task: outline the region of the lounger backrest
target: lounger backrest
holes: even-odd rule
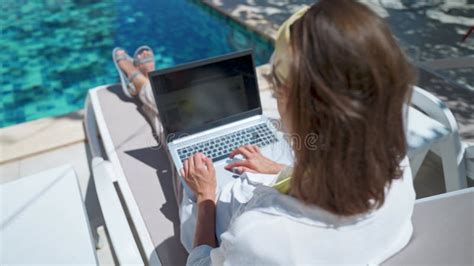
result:
[[[415,206],[413,217],[414,233],[410,242],[402,251],[386,261],[383,265],[413,265],[417,264],[432,265],[436,264],[443,265],[474,265],[474,261],[473,257],[474,251],[474,209],[473,205],[474,199],[474,187],[453,192],[443,194],[418,200]]]

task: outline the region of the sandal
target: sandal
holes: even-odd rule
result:
[[[137,49],[134,54],[133,59],[134,65],[137,66],[150,62],[154,61],[154,55],[153,50],[148,46],[144,45],[137,48]],[[137,57],[144,51],[150,51],[151,53],[151,55],[144,58],[140,59]]]
[[[125,50],[119,47],[117,47],[113,50],[112,54],[114,63],[117,70],[119,74],[122,88],[124,93],[127,97],[132,98],[132,95],[136,95],[137,91],[134,84],[132,82],[138,75],[142,74],[141,72],[137,70],[130,75],[130,77],[127,77],[127,74],[119,67],[118,62],[122,60],[127,60],[133,63],[133,59],[127,54],[117,55],[117,52],[121,50]]]

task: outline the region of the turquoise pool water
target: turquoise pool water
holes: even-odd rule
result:
[[[49,1],[26,1],[2,0],[0,6],[0,128],[15,124],[44,117],[65,114],[82,108],[88,89],[104,84],[118,82],[118,77],[111,58],[111,51],[116,46],[121,46],[132,54],[136,48],[143,44],[151,46],[155,51],[157,68],[164,68],[186,62],[244,49],[253,48],[257,65],[267,62],[273,48],[271,42],[248,30],[197,1],[175,0],[113,0],[103,1],[79,0]]]

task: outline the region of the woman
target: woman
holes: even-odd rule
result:
[[[196,203],[185,197],[180,208],[182,242],[190,252],[188,264],[226,264],[235,265],[272,264],[290,265],[301,264],[379,264],[408,244],[412,231],[411,217],[415,198],[410,170],[406,156],[406,143],[404,129],[404,106],[410,97],[414,76],[413,71],[383,20],[362,4],[348,0],[322,0],[316,4],[293,15],[279,30],[273,60],[272,82],[285,132],[302,139],[311,134],[318,134],[318,149],[294,146],[295,161],[292,168],[285,167],[262,156],[256,147],[248,146],[237,149],[230,155],[242,154],[245,160],[228,165],[244,173],[241,177],[221,190],[216,192],[216,178],[212,161],[201,154],[194,155],[185,162],[181,173],[196,197]]]
[[[378,264],[397,252],[407,244],[412,233],[411,217],[415,198],[411,173],[405,154],[404,107],[410,96],[415,77],[412,69],[384,22],[365,6],[350,0],[322,0],[316,4],[299,11],[284,23],[278,32],[272,64],[271,81],[285,131],[301,145],[293,145],[295,159],[293,167],[281,165],[262,156],[256,146],[239,147],[230,156],[240,154],[246,159],[229,164],[227,169],[242,172],[240,177],[216,192],[216,178],[212,161],[199,153],[192,156],[185,162],[181,174],[195,195],[196,201],[190,200],[184,192],[180,207],[181,241],[189,253],[188,264],[228,264],[232,265],[275,264],[287,265],[306,264]],[[121,49],[114,50],[114,59],[122,76],[128,77],[133,84],[131,94],[136,95],[157,115],[146,72],[153,70],[151,48],[137,50],[134,61]],[[317,134],[318,138],[317,146],[304,144],[307,137]]]

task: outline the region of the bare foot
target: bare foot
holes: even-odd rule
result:
[[[144,74],[147,79],[148,77],[148,72],[155,70],[155,63],[153,59],[152,61],[137,65],[137,68]],[[143,50],[140,54],[136,55],[139,60],[143,60],[145,58],[153,56],[152,52],[148,50]]]

